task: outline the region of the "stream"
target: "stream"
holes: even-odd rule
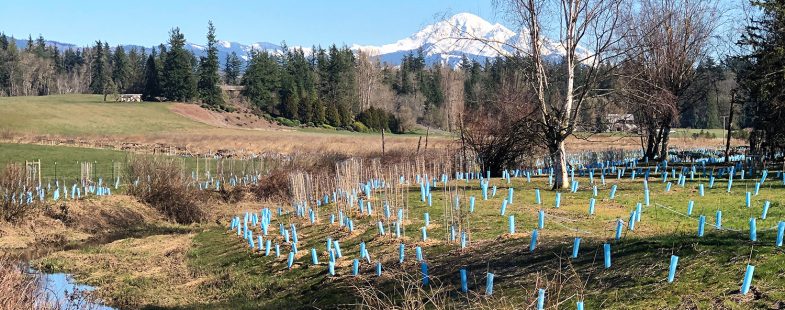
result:
[[[45,273],[34,270],[30,271],[39,275],[46,294],[43,294],[41,302],[53,304],[59,304],[61,309],[80,309],[103,310],[114,309],[114,308],[103,305],[83,294],[83,293],[94,291],[94,287],[87,285],[79,284],[75,282],[71,275],[64,273]]]

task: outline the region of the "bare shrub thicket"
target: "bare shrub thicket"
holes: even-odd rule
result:
[[[285,170],[279,169],[270,172],[267,176],[262,176],[257,184],[250,187],[250,190],[256,198],[262,201],[287,202],[291,200],[291,193],[289,185],[289,174]]]
[[[464,148],[470,149],[476,156],[485,171],[489,171],[495,176],[501,175],[504,169],[518,166],[523,158],[531,157],[543,140],[542,131],[543,127],[537,120],[538,110],[528,94],[527,89],[527,79],[519,72],[512,70],[505,70],[501,74],[505,77],[502,82],[497,93],[492,95],[491,104],[472,109],[466,109],[462,122],[460,138]],[[514,63],[521,59],[510,58],[509,62]]]
[[[170,219],[182,224],[188,224],[205,220],[207,215],[201,203],[200,192],[191,184],[180,163],[172,159],[162,158],[134,158],[129,160],[126,171],[128,178],[132,182],[128,193],[156,209]]]
[[[33,199],[32,204],[27,204],[27,191],[33,190],[32,185],[28,182],[26,172],[23,166],[16,164],[8,164],[0,174],[0,219],[9,222],[15,222],[22,219],[40,203],[38,199]]]
[[[22,268],[12,260],[5,257],[0,257],[0,309],[42,309],[39,307],[35,307],[35,303],[42,294],[42,289],[38,278],[33,275],[23,272]]]
[[[447,309],[450,305],[450,301],[448,291],[436,277],[429,277],[429,286],[423,286],[423,279],[421,273],[411,273],[395,269],[386,270],[382,281],[373,280],[369,278],[360,278],[356,281],[351,282],[350,286],[358,298],[358,307],[364,309]]]

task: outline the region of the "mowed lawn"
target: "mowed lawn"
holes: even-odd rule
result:
[[[0,130],[21,133],[46,134],[53,134],[73,136],[80,135],[128,135],[206,129],[210,126],[185,118],[170,111],[168,103],[129,103],[103,102],[102,95],[58,95],[50,96],[0,97]]]

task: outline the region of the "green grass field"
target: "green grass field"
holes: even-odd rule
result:
[[[323,307],[348,306],[359,301],[353,286],[376,285],[390,294],[402,285],[389,275],[396,271],[408,272],[417,282],[419,265],[414,258],[414,246],[421,246],[435,286],[426,290],[442,289],[447,302],[460,305],[471,299],[474,306],[525,308],[535,301],[537,288],[547,288],[547,307],[573,308],[575,300],[584,300],[588,309],[696,308],[719,308],[742,309],[776,307],[785,297],[785,251],[774,246],[777,223],[785,219],[785,190],[781,180],[769,179],[747,209],[743,193],[753,190],[754,180],[737,180],[731,193],[726,193],[726,182],[719,181],[700,198],[696,188],[707,180],[688,181],[685,188],[674,185],[669,192],[659,179],[653,178],[650,184],[652,205],[643,209],[642,218],[633,231],[625,227],[620,240],[614,240],[616,219],[627,220],[636,203],[644,200],[641,179],[634,180],[609,178],[607,186],[599,185],[595,215],[588,215],[588,204],[592,194],[587,178],[579,178],[582,187],[578,193],[562,193],[561,208],[554,208],[554,192],[542,190],[542,205],[535,204],[534,189],[547,187],[545,178],[534,178],[530,184],[524,179],[513,179],[512,185],[495,178],[490,185],[498,186],[497,195],[486,201],[481,200],[477,182],[452,181],[451,185],[465,190],[462,211],[464,229],[470,232],[469,246],[464,250],[455,242],[447,242],[448,231],[445,225],[445,193],[439,188],[432,189],[433,207],[420,202],[418,189],[412,187],[404,237],[398,240],[392,235],[393,229],[382,215],[382,194],[373,195],[374,214],[370,216],[352,212],[356,232],[351,233],[328,221],[333,205],[322,206],[316,226],[289,214],[273,217],[269,238],[275,243],[283,243],[277,224],[296,224],[300,239],[294,269],[287,270],[286,261],[289,245],[281,244],[282,256],[277,258],[249,251],[245,242],[224,227],[212,226],[195,235],[185,263],[202,284],[187,296],[175,289],[161,290],[162,298],[195,301],[180,303],[176,308],[213,308],[230,309]],[[163,282],[135,280],[132,288],[121,279],[137,278],[133,270],[107,275],[100,270],[79,268],[55,259],[42,262],[76,274],[78,279],[92,279],[91,274],[102,273],[101,282],[120,283],[122,289],[105,292],[110,299],[126,298],[136,290],[159,289]],[[335,277],[327,275],[325,244],[327,237],[340,240],[344,258],[339,259]],[[351,260],[358,257],[359,242],[366,242],[373,264],[362,262],[360,277],[351,276]],[[751,295],[738,294],[746,264],[756,265]],[[540,230],[536,251],[529,252],[531,233],[537,226],[537,213],[541,208],[546,214],[544,228]],[[458,293],[458,271],[462,267],[469,271],[469,295]],[[680,256],[676,282],[666,283],[670,255]],[[486,272],[495,273],[494,299],[483,298]],[[611,243],[612,268],[603,268],[602,243]],[[515,188],[514,203],[508,206],[504,216],[499,214],[509,186]],[[427,242],[420,239],[420,232],[425,211],[431,216]],[[757,218],[758,242],[749,241],[749,218]],[[574,237],[583,238],[578,259],[569,259]],[[706,215],[705,237],[696,236],[699,215]],[[406,258],[403,264],[398,263],[397,249],[400,243],[406,244]],[[723,210],[722,231],[714,228],[716,210]],[[374,274],[374,263],[382,262],[386,275],[378,279]],[[478,197],[474,213],[467,212],[467,196]],[[376,226],[378,220],[385,221],[387,236],[379,236]],[[316,248],[321,264],[312,266],[309,251]],[[508,218],[515,215],[516,234],[508,234]],[[772,203],[766,219],[761,219],[763,201]],[[608,198],[611,184],[619,185],[615,199]],[[692,215],[686,215],[688,200],[696,201]],[[96,248],[85,252],[75,255],[92,255]],[[261,233],[257,226],[253,235]]]
[[[0,103],[0,130],[10,130],[15,132],[41,134],[76,135],[117,135],[152,134],[170,131],[195,130],[209,128],[207,125],[190,120],[171,112],[167,103],[127,103],[103,102],[101,95],[60,95],[56,96],[1,97]]]
[[[118,176],[123,177],[123,170],[129,160],[135,156],[151,156],[149,155],[138,155],[123,151],[103,149],[62,146],[51,146],[8,143],[0,143],[0,167],[4,167],[8,164],[18,164],[22,165],[27,161],[41,161],[41,170],[42,182],[47,183],[56,179],[65,180],[70,182],[79,179],[81,172],[81,162],[93,162],[94,178],[102,177],[106,180],[112,180]],[[223,161],[225,168],[225,174],[243,175],[243,169],[247,169],[250,174],[251,165],[258,168],[262,164],[257,160],[242,160],[228,159]],[[197,168],[196,158],[170,157],[175,160],[181,161],[186,173],[196,172],[198,167],[200,174],[200,178],[204,178],[205,160],[201,159]],[[216,174],[215,169],[220,160],[212,159],[207,159],[212,175]]]

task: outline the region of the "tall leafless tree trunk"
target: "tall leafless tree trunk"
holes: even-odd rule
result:
[[[568,188],[567,154],[565,144],[566,139],[573,133],[581,107],[590,95],[597,82],[599,66],[606,62],[612,49],[619,37],[617,25],[621,14],[622,3],[627,0],[500,0],[496,3],[504,9],[506,14],[523,29],[529,40],[521,46],[513,46],[516,52],[531,57],[532,63],[530,75],[534,77],[532,86],[540,113],[540,120],[545,131],[545,145],[548,149],[554,170],[554,189]],[[561,65],[557,71],[549,70],[544,56],[546,52],[542,44],[548,40],[541,26],[543,20],[558,21],[558,45],[565,50]],[[586,76],[576,81],[576,66],[585,66]],[[566,81],[563,89],[558,89],[556,79]],[[556,12],[556,16],[546,16],[550,12]]]

